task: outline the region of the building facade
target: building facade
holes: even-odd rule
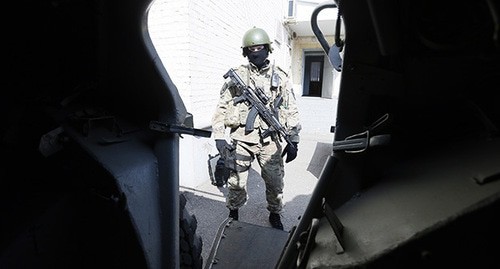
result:
[[[224,81],[222,76],[230,67],[234,67],[246,62],[241,49],[243,33],[254,26],[263,28],[269,35],[272,40],[273,52],[269,58],[288,71],[293,81],[294,91],[297,98],[304,132],[328,132],[336,117],[331,109],[339,92],[334,89],[339,77],[329,63],[320,46],[310,29],[310,14],[321,1],[275,0],[256,0],[252,1],[236,0],[205,0],[201,1],[183,0],[156,0],[150,8],[148,20],[149,33],[161,60],[179,91],[188,111],[193,115],[195,128],[210,128],[211,118],[218,100],[219,92]],[[217,153],[213,139],[184,136],[180,142],[180,185],[193,188],[209,179],[208,166],[208,159]],[[325,14],[326,22],[331,23],[332,27],[326,27],[324,32],[329,41],[333,40],[334,20],[336,16]]]

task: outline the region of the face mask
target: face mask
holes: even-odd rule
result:
[[[250,62],[257,66],[260,69],[265,63],[266,58],[267,60],[268,54],[268,50],[266,49],[262,49],[262,50],[255,52],[249,52],[247,56]]]

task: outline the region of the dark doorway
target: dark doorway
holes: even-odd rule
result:
[[[322,97],[323,70],[324,62],[324,56],[314,55],[316,56],[310,55],[305,55],[304,81],[303,96],[311,96]]]

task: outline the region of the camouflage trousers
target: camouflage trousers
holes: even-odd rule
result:
[[[236,158],[236,171],[231,170],[227,185],[229,191],[227,197],[227,207],[230,209],[238,209],[246,203],[248,198],[247,187],[247,183],[249,171],[252,163],[256,158],[261,169],[261,176],[265,183],[266,191],[267,209],[273,213],[280,213],[283,207],[283,202],[282,202],[284,182],[283,183],[284,170],[283,160],[281,156],[282,148],[281,144],[275,141],[263,142],[256,144],[251,144],[239,141],[236,141],[235,160]]]

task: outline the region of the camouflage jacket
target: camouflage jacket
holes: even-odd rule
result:
[[[283,101],[278,108],[279,121],[284,126],[293,142],[299,142],[299,133],[301,128],[298,109],[295,97],[287,74],[277,66],[269,65],[259,70],[252,64],[238,66],[234,71],[239,75],[246,85],[253,88],[258,87],[262,88],[269,99],[269,109],[274,104],[274,100],[279,96],[283,96]],[[234,104],[233,99],[241,94],[240,90],[228,79],[224,84],[220,92],[220,98],[212,119],[212,133],[214,139],[224,139],[226,128],[230,128],[230,137],[235,140],[253,143],[258,143],[261,137],[261,133],[268,128],[267,124],[257,115],[254,124],[254,130],[249,133],[245,134],[245,126],[249,109],[248,105],[244,102]],[[271,77],[273,72],[277,73],[279,77],[279,87],[275,88],[271,88]],[[271,139],[269,135],[264,141]]]

